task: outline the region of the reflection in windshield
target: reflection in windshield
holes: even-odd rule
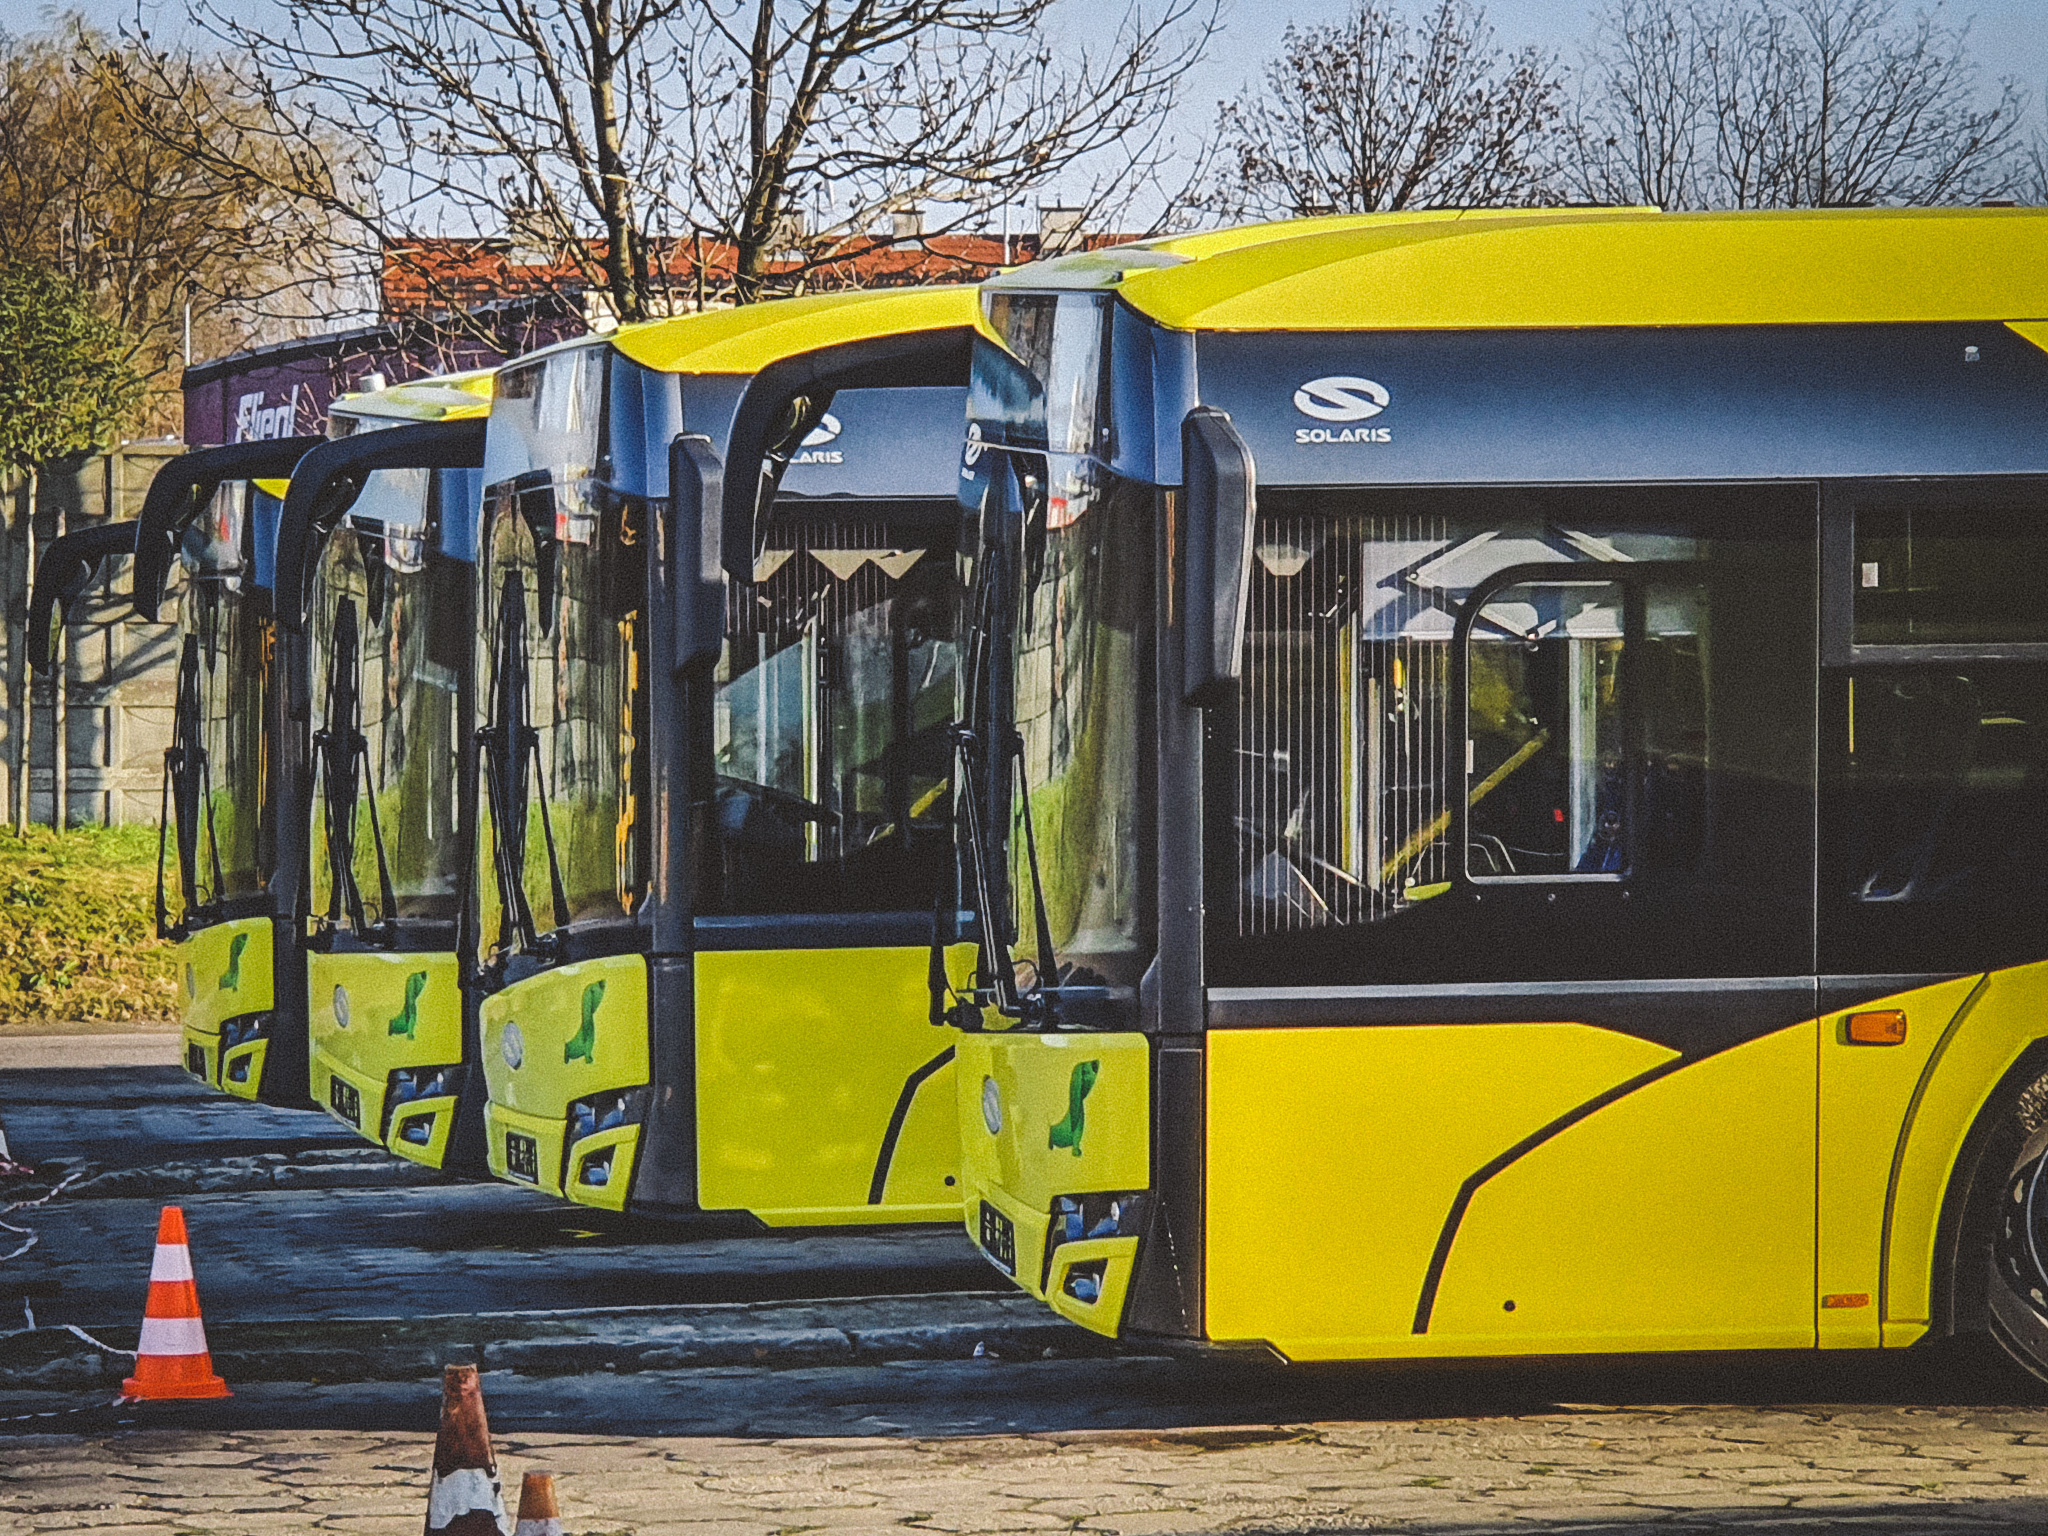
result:
[[[481,936],[486,959],[496,959],[553,929],[638,915],[648,887],[645,504],[582,481],[572,485],[496,486],[486,493],[488,520],[482,545],[479,683],[487,718],[479,739],[489,819],[478,831],[478,871],[491,902]]]
[[[275,639],[266,597],[252,582],[256,524],[274,524],[280,509],[276,499],[242,481],[222,485],[188,531],[180,553],[185,585],[179,599],[181,678],[168,787],[177,829],[178,880],[163,883],[179,893],[181,910],[168,916],[182,922],[264,889],[274,858],[274,810],[268,794],[265,727]]]
[[[314,737],[323,787],[320,836],[313,871],[314,911],[330,924],[345,917],[373,923],[390,918],[454,920],[461,872],[457,822],[461,669],[469,665],[468,565],[440,554],[438,530],[428,524],[429,473],[422,469],[372,474],[350,520],[330,534],[316,572],[313,600]]]

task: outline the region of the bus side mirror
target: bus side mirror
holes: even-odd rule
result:
[[[38,675],[50,672],[55,664],[57,632],[71,621],[73,610],[90,589],[104,560],[134,551],[136,535],[135,522],[121,522],[77,530],[56,540],[43,551],[34,571],[26,637],[29,665]]]
[[[1227,414],[1211,407],[1197,406],[1183,420],[1182,435],[1186,561],[1183,690],[1187,703],[1204,708],[1223,706],[1233,699],[1241,671],[1253,554],[1256,502],[1255,475],[1252,453]]]
[[[670,497],[675,533],[675,666],[678,671],[702,662],[717,662],[725,630],[726,577],[723,565],[723,498],[722,465],[707,435],[686,433],[675,436],[670,449]]]

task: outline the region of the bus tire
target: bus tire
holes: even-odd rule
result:
[[[1962,1275],[1974,1268],[1981,1279],[1981,1325],[2013,1362],[2031,1375],[2048,1381],[2048,1077],[2037,1060],[2009,1091],[1998,1096],[1976,1166],[1963,1226]]]

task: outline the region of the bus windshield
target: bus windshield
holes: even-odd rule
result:
[[[709,749],[714,808],[700,911],[719,914],[929,912],[949,857],[950,723],[954,709],[955,503],[803,503],[784,497],[771,516],[754,583],[729,594],[725,641],[713,681]]]
[[[273,675],[274,634],[267,593],[256,585],[258,539],[273,534],[281,508],[278,500],[246,481],[225,482],[185,534],[179,553],[184,582],[179,601],[180,649],[173,748],[167,759],[167,791],[177,835],[176,923],[218,919],[263,891],[274,860],[274,810],[269,793],[265,728]]]
[[[320,837],[313,861],[314,915],[329,928],[345,923],[358,931],[390,919],[455,920],[462,869],[457,822],[461,670],[469,664],[468,564],[443,555],[430,471],[398,468],[371,474],[348,519],[330,533],[316,569],[312,617],[313,738]]]

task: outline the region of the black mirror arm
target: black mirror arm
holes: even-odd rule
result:
[[[721,489],[722,555],[726,571],[737,581],[750,581],[762,509],[772,501],[781,466],[774,463],[773,450],[790,429],[789,408],[800,399],[808,400],[812,411],[842,389],[967,384],[975,332],[971,327],[948,327],[862,339],[783,358],[761,368],[745,388],[727,435],[727,474]]]
[[[179,538],[224,481],[291,477],[300,458],[327,440],[314,435],[194,450],[171,461],[160,469],[145,494],[143,508],[135,524],[133,608],[139,618],[156,621]]]
[[[105,560],[134,552],[138,523],[132,521],[104,524],[68,533],[41,551],[34,574],[27,632],[29,665],[35,672],[46,673],[53,667],[52,618],[61,610],[65,623],[70,622],[72,608],[91,586]]]
[[[1186,573],[1184,613],[1184,698],[1189,704],[1205,708],[1223,707],[1234,698],[1241,671],[1256,527],[1256,473],[1251,451],[1225,412],[1200,405],[1189,412],[1182,425]]]
[[[481,418],[394,427],[335,440],[320,440],[296,462],[279,523],[275,588],[280,622],[289,633],[302,629],[306,619],[305,596],[315,530],[341,518],[354,503],[371,474],[380,469],[477,469],[482,465],[486,423]]]

